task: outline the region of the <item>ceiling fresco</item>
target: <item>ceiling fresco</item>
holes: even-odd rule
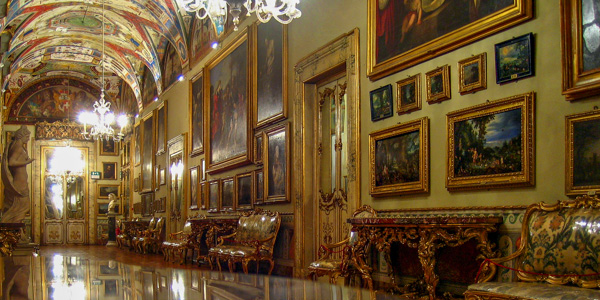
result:
[[[9,107],[7,121],[19,122],[26,117],[36,117],[37,108],[28,104],[25,91],[40,82],[49,82],[47,77],[63,78],[68,76],[95,88],[98,92],[94,94],[97,99],[104,72],[106,95],[122,101],[133,101],[133,104],[119,103],[120,107],[143,109],[143,94],[160,94],[172,81],[173,69],[161,65],[162,61],[178,66],[187,67],[189,59],[187,30],[190,22],[190,15],[181,16],[174,0],[83,0],[79,1],[55,0],[9,0],[6,15],[0,20],[3,36],[7,34],[10,40],[5,50],[0,46],[2,57],[0,67],[4,66],[2,74],[5,79],[2,88],[5,92],[4,104]],[[139,81],[144,77],[153,79],[155,84],[144,86],[154,88],[155,92],[142,91],[143,84]],[[163,59],[165,51],[169,47],[173,49],[171,54],[178,62]],[[60,104],[56,104],[58,114],[62,112]],[[130,91],[124,92],[128,87]]]

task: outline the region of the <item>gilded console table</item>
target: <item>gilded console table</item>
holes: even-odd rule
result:
[[[11,256],[14,249],[20,239],[21,231],[26,225],[23,223],[0,223],[0,256],[4,257],[7,256]]]
[[[216,240],[218,236],[227,234],[233,231],[237,226],[239,216],[228,216],[226,217],[212,217],[197,219],[191,219],[189,220],[192,226],[192,234],[196,237],[198,254],[196,258],[199,263],[202,260],[206,261],[206,254],[203,254],[200,249],[202,244],[207,245],[206,253],[212,247],[216,246]]]
[[[477,241],[477,248],[480,253],[475,259],[482,259],[496,256],[495,245],[489,241],[488,234],[497,230],[497,226],[502,223],[502,217],[407,217],[405,218],[351,218],[347,220],[353,227],[352,231],[357,234],[357,241],[352,248],[353,257],[361,275],[372,289],[371,267],[367,264],[368,246],[373,245],[378,251],[383,253],[387,262],[391,267],[390,251],[392,243],[397,242],[412,248],[416,248],[419,260],[424,273],[424,280],[429,299],[436,299],[436,289],[440,277],[435,273],[436,253],[439,248],[447,246],[454,247],[462,245],[473,238]],[[394,272],[392,271],[392,280],[395,284]]]

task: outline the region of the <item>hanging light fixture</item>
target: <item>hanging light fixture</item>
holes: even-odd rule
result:
[[[86,139],[102,140],[111,138],[116,141],[120,141],[124,138],[123,129],[128,123],[128,118],[124,115],[120,115],[117,119],[115,116],[110,110],[111,103],[105,100],[104,86],[105,86],[105,22],[104,9],[104,0],[103,0],[102,5],[102,49],[101,66],[102,74],[100,99],[96,101],[93,106],[94,110],[91,112],[82,112],[79,116],[79,121],[85,125],[82,134]],[[116,120],[120,128],[119,132],[116,135],[113,126]],[[91,125],[89,133],[87,130],[87,124]]]
[[[242,6],[246,8],[248,17],[251,13],[256,13],[257,17],[261,22],[266,23],[272,18],[276,19],[279,23],[289,24],[292,20],[301,16],[301,11],[295,7],[301,0],[177,0],[180,7],[189,12],[195,13],[198,18],[202,19],[209,17],[214,24],[218,35],[223,31],[227,17],[227,6],[230,7],[229,12],[233,18],[234,28],[237,32],[239,21],[239,16],[242,10]]]

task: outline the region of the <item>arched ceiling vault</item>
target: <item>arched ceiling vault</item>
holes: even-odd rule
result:
[[[8,47],[0,45],[0,51],[5,50],[2,54],[3,75],[5,76],[3,90],[10,90],[9,95],[17,95],[19,89],[46,75],[50,67],[53,73],[74,76],[89,81],[91,85],[100,86],[102,75],[102,53],[105,58],[104,62],[105,78],[117,76],[130,86],[136,98],[138,110],[142,109],[140,79],[145,65],[150,70],[156,82],[158,93],[162,90],[162,77],[160,63],[166,42],[171,43],[178,53],[182,65],[187,65],[188,57],[185,27],[174,0],[84,0],[80,1],[54,0],[8,1],[0,0],[0,6],[4,2],[7,7],[5,17],[0,22],[3,36],[2,43],[9,37]],[[10,105],[14,99],[5,99],[5,104]]]

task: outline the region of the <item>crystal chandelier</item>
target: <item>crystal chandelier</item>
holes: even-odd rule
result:
[[[272,17],[282,24],[288,24],[295,18],[299,18],[302,12],[295,7],[301,0],[177,0],[179,6],[188,12],[195,13],[198,18],[202,19],[209,17],[216,27],[217,35],[223,31],[227,17],[227,4],[230,8],[229,13],[233,16],[234,30],[236,30],[239,23],[239,16],[242,10],[242,6],[246,7],[248,17],[252,13],[256,13],[257,18],[262,22],[266,24]]]
[[[105,84],[105,34],[104,30],[105,26],[104,21],[104,0],[102,3],[102,60],[101,64],[102,68],[102,75],[100,99],[96,101],[93,106],[94,110],[91,112],[82,112],[79,116],[79,121],[85,125],[82,133],[83,137],[89,140],[93,138],[95,140],[114,139],[114,141],[120,141],[124,138],[123,129],[128,123],[128,118],[124,115],[120,115],[117,119],[115,116],[110,110],[111,103],[105,100],[104,86]],[[116,120],[120,128],[119,132],[116,135],[113,126]],[[87,124],[91,125],[89,132],[87,131]]]

